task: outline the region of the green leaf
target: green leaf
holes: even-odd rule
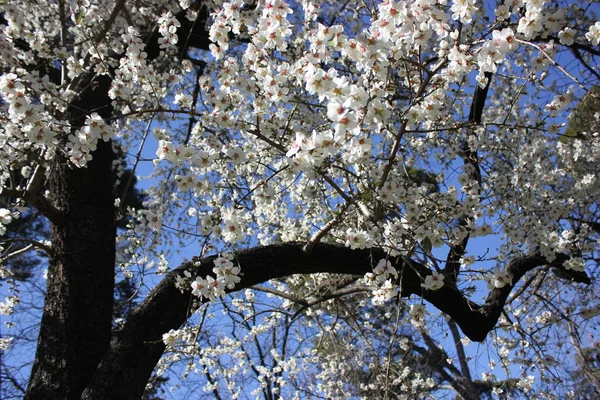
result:
[[[432,248],[432,244],[431,240],[427,237],[422,241],[421,240],[421,245],[423,249],[426,253],[431,253]]]

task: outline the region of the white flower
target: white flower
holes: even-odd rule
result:
[[[211,276],[207,276],[206,280],[205,282],[208,288],[208,297],[211,301],[218,297],[222,296],[225,292],[225,283],[223,279],[215,279]]]
[[[198,277],[191,283],[192,293],[193,295],[198,297],[201,299],[204,297],[209,298],[209,293],[208,282],[204,279],[200,277]]]
[[[574,29],[570,28],[567,27],[559,32],[558,36],[560,43],[566,46],[569,46],[573,44],[575,40],[576,36],[576,32]]]
[[[389,280],[386,280],[381,287],[373,291],[373,295],[372,302],[373,305],[382,305],[387,301],[393,298],[399,294],[399,288]]]
[[[171,329],[169,332],[163,334],[162,337],[163,342],[167,347],[171,347],[175,345],[179,339],[180,333],[178,330]]]
[[[233,164],[238,165],[239,165],[247,161],[247,157],[242,148],[238,147],[230,147],[226,149],[226,153],[228,157],[232,160]]]
[[[421,285],[424,289],[434,291],[440,289],[444,284],[444,275],[440,274],[436,271],[435,271],[430,275],[426,276],[425,281]]]
[[[398,278],[398,274],[397,270],[393,267],[391,262],[385,259],[381,259],[373,271],[377,275],[377,279],[381,281],[385,281],[392,275],[396,279]]]
[[[410,311],[411,321],[414,326],[418,328],[423,327],[425,323],[425,319],[426,311],[425,306],[422,304],[415,304],[410,306]]]
[[[600,42],[600,20],[590,27],[589,32],[585,34],[585,36],[588,41],[592,43],[592,45],[597,46]]]
[[[213,273],[215,273],[218,279],[222,281],[225,287],[229,289],[233,289],[237,283],[238,283],[242,280],[239,276],[240,272],[240,268],[234,265],[232,261],[227,258],[226,257],[230,255],[226,255],[224,257],[218,256],[214,261],[215,266],[213,269]]]
[[[584,272],[585,268],[585,261],[580,257],[574,257],[564,262],[564,267],[568,270],[572,270],[580,272]]]
[[[321,97],[332,90],[336,86],[333,80],[337,75],[337,70],[331,69],[326,72],[321,69],[317,69],[314,73],[308,77],[306,84],[307,91],[312,94],[317,94]]]
[[[15,338],[11,337],[7,337],[9,338],[0,338],[0,350],[5,351],[13,340]]]
[[[309,141],[308,137],[304,134],[297,131],[294,142],[293,141],[292,145],[286,154],[286,157],[291,157],[300,151],[305,150],[307,150],[308,145]]]
[[[208,168],[212,166],[214,161],[218,155],[214,149],[210,148],[205,150],[198,150],[192,157],[192,162],[197,166],[204,169]]]
[[[531,391],[535,377],[531,375],[528,376],[523,378],[516,383],[517,387],[521,389],[525,392]]]
[[[372,241],[367,232],[360,230],[356,231],[349,227],[346,233],[346,240],[345,245],[353,249],[359,249],[368,248],[372,247]]]
[[[512,282],[512,280],[509,274],[506,270],[502,270],[498,268],[494,270],[491,276],[485,277],[488,282],[488,288],[490,289],[497,288],[501,288]]]
[[[159,26],[159,32],[163,37],[165,39],[159,39],[159,43],[161,43],[161,48],[167,47],[167,43],[171,45],[175,45],[178,41],[177,28],[181,26],[179,22],[170,11],[160,18],[158,22]]]
[[[4,225],[6,225],[11,223],[13,218],[12,215],[11,211],[5,208],[0,208],[0,223]]]
[[[222,231],[222,236],[224,240],[230,243],[233,243],[241,241],[244,239],[244,231],[239,219],[235,214],[231,213],[226,213],[223,218],[224,224]]]
[[[188,270],[184,271],[184,276],[178,275],[177,274],[176,279],[175,286],[183,292],[183,291],[188,285],[189,279],[191,278],[191,274]]]
[[[171,159],[174,152],[174,146],[172,142],[164,140],[159,140],[158,147],[156,154],[159,160],[167,159]]]
[[[588,186],[592,184],[595,178],[595,174],[587,174],[582,177],[580,182],[582,186]]]
[[[328,103],[327,108],[327,117],[331,120],[335,122],[340,122],[347,114],[351,109],[350,107],[352,103],[353,99],[349,98],[343,101],[337,98],[336,98]]]
[[[459,20],[464,23],[470,23],[473,15],[477,9],[475,0],[455,0],[452,4],[451,11],[453,12],[452,19]]]
[[[0,302],[0,315],[10,315],[14,312],[14,308],[20,301],[20,300],[16,295],[14,296],[7,296],[5,301],[4,302]]]
[[[376,285],[376,276],[374,273],[370,272],[369,272],[365,274],[363,278],[362,278],[364,283],[367,285]]]
[[[158,215],[154,213],[149,211],[145,211],[145,216],[148,222],[148,227],[153,231],[159,231],[162,226],[162,219]]]
[[[179,93],[175,95],[173,103],[179,105],[180,107],[189,109],[192,106],[193,98],[192,96],[188,94]]]

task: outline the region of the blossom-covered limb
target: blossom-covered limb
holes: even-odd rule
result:
[[[164,350],[162,335],[170,330],[179,328],[189,316],[192,297],[189,291],[181,292],[176,286],[176,277],[190,270],[192,275],[203,276],[211,272],[216,255],[185,263],[171,272],[151,292],[143,303],[134,311],[103,360],[93,380],[84,393],[83,399],[124,398],[139,398],[154,367]],[[230,292],[248,288],[266,281],[294,274],[333,273],[361,276],[372,270],[372,260],[386,256],[382,249],[369,249],[353,250],[343,246],[321,243],[316,245],[308,256],[303,250],[304,243],[286,243],[259,247],[236,253],[236,259],[244,272],[240,282]],[[495,326],[504,308],[505,302],[513,287],[525,273],[550,262],[537,254],[514,259],[506,269],[512,278],[512,283],[499,288],[492,289],[484,305],[479,305],[471,301],[454,286],[446,285],[435,291],[423,291],[420,285],[423,277],[431,273],[429,269],[419,263],[411,261],[410,265],[401,263],[395,267],[402,272],[401,283],[401,296],[407,297],[413,294],[421,296],[437,308],[453,318],[467,336],[476,341],[483,341]],[[567,257],[559,255],[551,264],[560,267]]]

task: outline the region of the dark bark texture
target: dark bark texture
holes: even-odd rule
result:
[[[487,81],[484,87],[478,85],[475,92],[471,105],[468,120],[473,123],[477,124],[481,124],[484,107],[490,85],[491,83],[492,73],[486,71],[484,74],[487,80]]]
[[[46,295],[36,355],[25,400],[78,399],[108,347],[111,335],[114,277],[116,228],[112,171],[113,152],[111,143],[100,141],[90,163],[84,168],[76,168],[62,155],[57,156],[50,172],[47,187],[50,193],[50,199],[61,215],[53,221],[51,230],[52,254],[49,261]],[[74,100],[67,111],[73,131],[83,126],[86,115],[95,112],[107,119],[113,112],[108,94],[110,80],[104,76],[87,79],[79,97]]]
[[[110,343],[114,278],[115,246],[114,199],[111,176],[112,149],[110,143],[101,142],[88,168],[76,168],[60,157],[53,166],[48,187],[57,208],[63,212],[62,223],[52,226],[51,235],[53,254],[49,263],[47,287],[36,356],[26,397],[27,400],[78,399]]]

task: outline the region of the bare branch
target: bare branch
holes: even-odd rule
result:
[[[451,319],[447,321],[447,322],[451,332],[457,352],[457,356],[462,373],[470,390],[474,391],[473,382],[467,360],[463,345],[460,337],[456,323]]]
[[[26,246],[11,253],[10,253],[4,257],[0,257],[0,265],[11,259],[27,252],[33,248],[34,246],[32,245],[28,245]]]
[[[343,219],[346,211],[351,203],[344,203],[336,212],[337,215],[315,233],[308,242],[304,245],[303,251],[308,254],[317,243],[332,229],[340,223]]]
[[[5,244],[9,243],[18,242],[27,243],[27,246],[7,255],[3,258],[0,259],[0,262],[4,262],[10,258],[12,258],[24,253],[25,252],[34,249],[42,250],[48,256],[52,256],[52,251],[51,247],[43,243],[34,240],[22,238],[16,238],[12,239],[0,240],[0,243]]]

